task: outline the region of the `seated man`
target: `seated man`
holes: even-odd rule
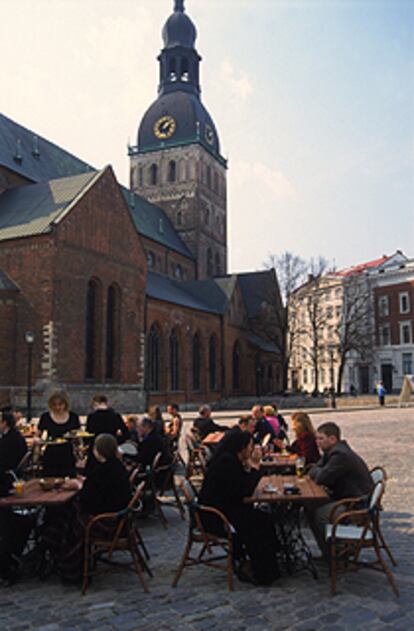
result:
[[[10,477],[6,472],[10,470],[15,470],[27,451],[27,446],[25,440],[16,427],[16,422],[15,415],[11,412],[3,412],[0,416],[0,431],[2,435],[0,442],[0,487],[7,486],[11,481]]]
[[[211,410],[210,406],[206,405],[202,405],[199,409],[199,417],[195,420],[193,424],[193,429],[200,435],[201,441],[210,433],[227,431],[229,428],[226,426],[219,425],[212,420],[211,415]]]
[[[169,464],[171,459],[166,448],[166,443],[156,429],[155,423],[149,417],[144,417],[138,421],[137,428],[139,438],[138,449],[138,453],[135,459],[141,466],[143,470],[146,466],[151,466],[155,457],[158,452],[162,454],[159,465]]]
[[[259,445],[262,442],[266,435],[270,434],[271,438],[271,441],[274,441],[277,437],[275,432],[271,424],[266,419],[264,415],[264,411],[262,406],[258,405],[254,405],[251,412],[252,419],[255,421],[254,442]]]
[[[317,483],[326,487],[333,501],[314,510],[308,511],[308,521],[320,549],[324,557],[329,558],[329,547],[325,540],[325,526],[329,521],[329,517],[333,504],[340,499],[352,497],[368,496],[372,488],[372,479],[367,466],[363,459],[349,447],[346,441],[341,440],[340,428],[334,422],[327,422],[318,427],[316,434],[316,441],[319,449],[323,454],[322,458],[311,468],[309,475]]]

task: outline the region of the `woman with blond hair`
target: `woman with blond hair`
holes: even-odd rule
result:
[[[315,432],[309,415],[304,412],[300,411],[292,414],[291,418],[292,422],[292,428],[295,433],[296,437],[295,441],[290,445],[289,450],[306,459],[306,464],[318,462],[320,456],[315,437]]]
[[[37,430],[41,434],[47,430],[48,437],[52,439],[60,438],[69,431],[79,429],[80,425],[79,418],[77,414],[69,410],[69,402],[65,393],[61,392],[55,392],[50,397],[48,401],[48,411],[43,413],[40,417]]]

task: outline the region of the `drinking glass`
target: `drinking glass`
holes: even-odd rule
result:
[[[302,457],[298,457],[295,462],[295,466],[296,474],[298,478],[302,478],[304,474],[305,464],[305,459]]]

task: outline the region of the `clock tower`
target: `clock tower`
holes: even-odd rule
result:
[[[134,191],[165,210],[180,236],[194,256],[197,264],[197,278],[202,279],[227,274],[227,222],[226,177],[227,163],[220,153],[219,139],[213,120],[201,101],[200,93],[199,70],[201,59],[195,48],[196,28],[185,12],[184,0],[175,0],[173,13],[168,19],[162,31],[164,46],[158,58],[160,69],[158,96],[143,116],[138,131],[137,146],[129,147],[130,163],[130,188]]]

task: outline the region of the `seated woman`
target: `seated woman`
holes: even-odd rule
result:
[[[80,424],[78,415],[69,410],[69,402],[67,397],[64,393],[56,392],[48,399],[48,411],[42,414],[39,420],[37,431],[40,435],[47,430],[48,437],[53,439],[60,438],[66,433],[80,428]]]
[[[149,406],[148,416],[153,422],[156,430],[159,435],[163,436],[165,430],[164,421],[160,407],[156,405]]]
[[[252,467],[251,457],[253,449],[253,441],[251,435],[247,432],[234,432],[217,451],[210,463],[207,470],[199,498],[201,504],[212,506],[224,513],[236,531],[236,542],[239,548],[244,547],[250,559],[252,574],[243,576],[244,579],[249,578],[256,583],[266,585],[272,583],[279,575],[276,553],[278,545],[270,515],[254,508],[251,504],[244,504],[242,499],[251,495],[260,477],[259,471]],[[211,533],[223,534],[221,523],[215,516],[204,514],[202,518],[206,529]]]
[[[131,499],[131,490],[128,473],[120,459],[118,451],[118,445],[115,437],[109,434],[100,434],[95,440],[93,448],[94,456],[98,464],[86,479],[80,492],[80,504],[82,513],[88,515],[95,515],[107,512],[117,512],[125,508]]]
[[[269,405],[265,405],[263,409],[265,419],[267,420],[272,427],[274,431],[276,438],[279,438],[281,427],[275,411],[273,406]]]
[[[320,456],[315,437],[315,432],[310,418],[307,413],[301,412],[296,412],[292,414],[292,428],[294,431],[297,439],[290,445],[289,450],[293,453],[305,458],[306,464],[315,463],[319,460]]]

